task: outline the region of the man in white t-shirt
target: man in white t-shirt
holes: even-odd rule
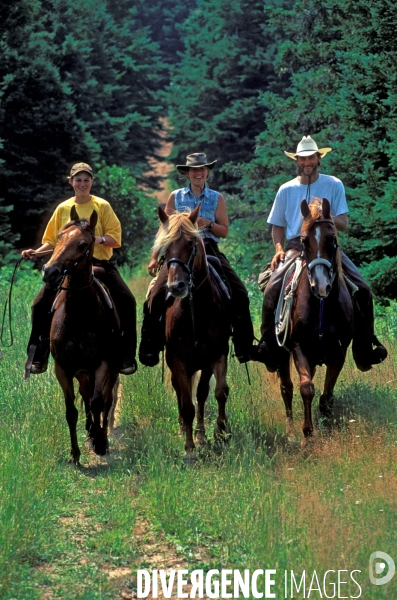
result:
[[[316,142],[309,136],[304,136],[298,145],[295,153],[285,152],[288,157],[296,161],[298,176],[282,185],[278,191],[267,222],[272,225],[272,234],[275,251],[270,267],[273,272],[265,290],[262,313],[261,341],[258,347],[256,359],[264,363],[271,372],[278,368],[277,343],[275,338],[274,315],[277,302],[285,272],[301,251],[300,233],[303,220],[300,207],[303,198],[309,203],[315,198],[327,198],[330,203],[332,216],[337,230],[344,231],[348,228],[348,210],[344,187],[341,181],[335,177],[318,173],[321,160],[332,148],[318,148]],[[372,295],[370,289],[355,266],[345,254],[341,252],[343,272],[359,288],[354,297],[355,333],[353,339],[353,356],[358,368],[363,371],[369,370],[373,364],[378,364],[386,358],[387,352],[374,335],[374,321]],[[361,328],[358,321],[363,321]]]

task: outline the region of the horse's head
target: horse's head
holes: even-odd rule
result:
[[[301,211],[304,218],[301,231],[301,238],[303,253],[306,263],[311,290],[316,297],[321,298],[326,298],[329,294],[332,288],[333,281],[340,267],[340,258],[338,250],[338,243],[336,230],[334,222],[331,216],[329,200],[325,199],[321,200],[317,198],[309,205],[304,199],[301,204]]]
[[[64,226],[58,234],[58,242],[55,248],[52,256],[48,263],[43,267],[43,281],[49,285],[54,286],[60,283],[66,275],[72,276],[79,273],[86,272],[88,265],[91,265],[91,260],[93,253],[95,238],[94,232],[98,217],[97,212],[93,211],[89,220],[80,219],[74,206],[71,208],[71,221]]]
[[[182,213],[178,213],[168,216],[159,206],[158,211],[162,225],[155,239],[154,248],[163,256],[168,268],[167,290],[176,298],[184,298],[189,294],[192,286],[193,269],[200,268],[204,251],[201,237],[196,224],[200,206],[197,206],[190,214]]]

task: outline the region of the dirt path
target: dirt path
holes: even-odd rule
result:
[[[149,159],[150,169],[147,174],[166,178],[173,167],[165,161],[157,161],[153,159]],[[166,140],[168,123],[168,119],[165,118],[161,120],[164,128],[161,136],[163,140],[161,147],[158,152],[158,155],[163,158],[170,156],[172,148],[172,143]],[[169,192],[167,188],[167,182],[165,178],[160,189],[152,194],[157,200],[159,204],[165,204],[168,198]]]

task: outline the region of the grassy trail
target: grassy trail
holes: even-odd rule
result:
[[[110,457],[98,458],[85,445],[84,420],[79,421],[79,439],[82,450],[82,469],[68,467],[69,439],[60,389],[50,366],[48,373],[23,382],[24,347],[28,332],[29,306],[39,283],[39,274],[24,277],[17,283],[14,307],[15,346],[2,350],[0,390],[1,421],[0,426],[1,461],[0,478],[0,598],[21,600],[46,599],[126,599],[136,597],[136,568],[277,569],[276,585],[277,597],[283,597],[283,569],[322,574],[328,569],[362,570],[357,579],[362,588],[362,599],[397,598],[395,580],[384,586],[371,586],[368,579],[369,554],[380,549],[397,559],[396,522],[397,463],[396,366],[392,324],[385,324],[384,334],[390,329],[391,358],[368,374],[359,374],[349,358],[338,385],[333,433],[317,428],[315,442],[304,449],[300,448],[301,400],[295,397],[296,440],[288,443],[285,437],[285,416],[280,396],[260,364],[250,366],[252,385],[248,386],[244,368],[231,358],[228,381],[231,389],[229,408],[233,434],[229,448],[217,455],[211,443],[194,469],[182,466],[183,441],[178,435],[176,401],[170,389],[161,382],[161,368],[149,369],[140,368],[136,376],[122,378],[122,399],[118,416],[118,427],[110,441]],[[214,399],[210,400],[207,413],[208,436],[211,440],[216,410]],[[341,596],[357,596],[357,587],[350,582],[342,587]],[[134,281],[134,290],[140,302],[147,281]],[[324,370],[319,369],[315,407]],[[318,591],[309,597],[320,598]]]

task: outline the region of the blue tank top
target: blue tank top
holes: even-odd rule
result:
[[[190,189],[190,185],[186,187],[179,189],[174,192],[175,202],[175,208],[177,212],[189,212],[195,208],[201,202],[199,216],[215,222],[215,214],[218,204],[219,192],[210,189],[206,186],[197,199]],[[210,238],[219,243],[220,238],[216,237],[210,230],[206,229],[201,233],[204,238]]]

